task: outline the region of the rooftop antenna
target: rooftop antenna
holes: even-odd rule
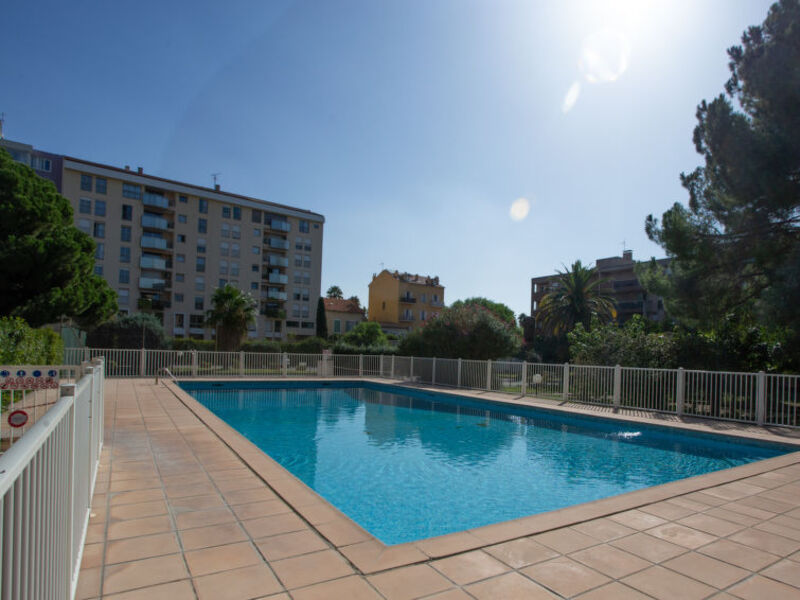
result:
[[[382,261],[380,264],[380,270],[383,271],[384,269],[384,264]]]
[[[211,175],[213,179],[214,187],[216,187],[218,178],[222,173],[218,172],[216,173],[212,173]]]
[[[0,139],[4,139],[3,129],[4,121],[4,112],[0,114]]]
[[[623,240],[622,243],[623,253],[627,250],[626,241],[627,240]]]

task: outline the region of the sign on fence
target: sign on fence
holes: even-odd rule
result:
[[[59,371],[57,367],[51,366],[0,366],[0,390],[28,390],[57,389],[59,386]]]

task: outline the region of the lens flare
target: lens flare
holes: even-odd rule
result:
[[[586,80],[592,83],[607,83],[615,81],[624,74],[629,65],[630,53],[630,44],[627,38],[620,32],[608,29],[604,29],[588,35],[584,40],[579,63],[579,68]]]
[[[511,203],[509,214],[512,220],[516,221],[520,221],[524,219],[528,216],[530,209],[530,203],[528,199],[524,198],[520,198]]]
[[[579,81],[574,81],[567,92],[562,103],[562,112],[565,113],[569,112],[574,106],[578,99],[580,95],[581,85]]]

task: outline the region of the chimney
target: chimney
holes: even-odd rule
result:
[[[216,192],[220,190],[220,184],[215,184],[214,188]]]
[[[632,250],[624,250],[623,253],[623,260],[628,262],[632,262],[633,258],[632,257]]]
[[[142,174],[143,172],[143,168],[141,167],[137,167],[137,172],[138,174]]]

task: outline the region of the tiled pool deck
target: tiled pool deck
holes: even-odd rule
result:
[[[321,599],[533,599],[548,598],[615,599],[800,599],[800,452],[785,456],[547,514],[401,546],[384,547],[190,398],[150,379],[106,381],[106,436],[79,581],[78,598],[170,600]],[[709,421],[698,428],[771,437],[764,429]],[[651,421],[653,416],[630,414]],[[675,417],[655,417],[667,422]]]

